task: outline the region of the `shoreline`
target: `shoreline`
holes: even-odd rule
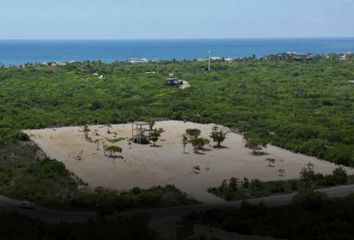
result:
[[[211,50],[214,58],[226,58],[239,59],[252,57],[253,55],[262,58],[287,52],[310,53],[317,56],[335,53],[336,54],[344,54],[350,52],[354,52],[354,37],[315,37],[313,38],[222,38],[198,39],[4,39],[0,40],[0,64],[10,67],[25,65],[27,63],[35,65],[45,62],[67,62],[72,60],[76,62],[93,61],[100,61],[109,64],[116,62],[125,62],[129,59],[134,58],[164,61],[173,61],[174,59],[178,61],[192,61],[195,59],[208,57],[208,51]],[[190,49],[186,52],[176,51],[176,49]],[[45,48],[45,51],[38,50],[43,44]],[[87,48],[92,50],[90,54],[86,54]],[[85,48],[83,50],[81,44],[84,44]],[[14,52],[13,48],[20,49]],[[164,53],[160,54],[162,48]]]

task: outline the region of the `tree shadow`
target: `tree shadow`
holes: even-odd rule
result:
[[[151,145],[150,146],[150,147],[159,148],[163,147],[160,145],[154,144],[156,145],[153,144]]]
[[[213,146],[214,149],[228,149],[228,147],[226,146],[219,145],[221,146]]]
[[[270,154],[262,151],[253,152],[255,151],[248,153],[253,156],[265,156]]]
[[[112,159],[124,159],[124,157],[120,155],[118,156],[112,155],[108,155],[110,156],[106,156]]]
[[[208,148],[202,148],[201,151],[206,152],[212,151],[212,149]]]
[[[194,154],[201,155],[205,155],[206,153],[198,151],[193,153],[196,153]]]

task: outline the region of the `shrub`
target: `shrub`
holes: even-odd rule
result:
[[[205,145],[210,143],[210,140],[209,139],[201,138],[193,138],[195,139],[191,139],[190,141],[194,148],[194,151],[197,152],[199,151],[197,150],[202,150],[204,146]]]
[[[306,189],[301,191],[293,197],[293,203],[307,210],[311,211],[315,211],[320,210],[324,207],[324,203],[326,199],[326,194],[325,194],[321,192],[314,191],[313,189]]]
[[[214,126],[210,135],[210,138],[213,139],[214,143],[216,143],[216,147],[221,147],[221,143],[225,140],[228,133],[225,129],[221,128],[221,130],[218,126]]]
[[[335,183],[338,184],[343,184],[347,183],[348,179],[348,176],[346,172],[343,168],[336,168],[333,172],[332,174],[334,178]]]
[[[266,147],[267,143],[266,141],[258,136],[252,135],[245,135],[246,141],[246,147],[249,148],[254,151],[252,153],[256,155],[264,147]]]
[[[21,131],[17,134],[16,138],[19,140],[24,141],[29,141],[30,139],[29,135]]]
[[[97,195],[96,193],[84,192],[78,192],[75,196],[71,201],[71,204],[76,207],[87,209],[92,209],[96,207],[97,201]]]
[[[187,137],[191,140],[191,139],[198,138],[200,136],[201,132],[201,130],[199,129],[187,129],[186,132]]]
[[[161,203],[162,199],[161,193],[157,192],[147,191],[139,194],[137,198],[137,203],[142,206],[149,206],[147,207],[157,206]]]
[[[149,133],[149,139],[153,142],[153,146],[156,146],[156,142],[160,139],[161,135],[164,131],[164,129],[160,128],[158,129],[154,128],[156,129],[152,129]]]

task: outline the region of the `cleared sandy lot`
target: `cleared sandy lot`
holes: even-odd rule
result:
[[[206,192],[207,188],[219,185],[223,179],[232,177],[269,180],[297,178],[301,169],[309,162],[313,163],[315,171],[327,174],[338,166],[331,163],[288,151],[274,146],[268,146],[264,151],[270,154],[266,156],[254,156],[250,154],[251,150],[247,149],[242,136],[234,133],[229,134],[227,140],[222,144],[228,148],[220,149],[211,148],[202,155],[193,153],[192,146],[187,145],[185,154],[183,150],[182,135],[187,128],[197,128],[201,130],[204,137],[208,137],[214,124],[205,125],[188,122],[172,121],[156,122],[155,127],[165,129],[158,147],[152,147],[148,145],[128,144],[132,134],[132,124],[125,124],[106,126],[90,126],[89,136],[94,142],[86,141],[82,127],[69,127],[34,130],[25,130],[31,137],[46,153],[50,157],[62,162],[73,172],[93,188],[100,186],[113,188],[119,190],[126,190],[134,187],[147,188],[158,185],[173,184],[193,197],[206,203],[215,203],[223,201]],[[123,150],[122,155],[125,159],[114,159],[104,156],[103,141],[107,145],[119,145]],[[269,167],[266,158],[276,158],[275,167]],[[106,140],[115,138],[127,138],[114,144]],[[279,169],[285,169],[284,177],[279,176]],[[200,171],[196,172],[193,167],[200,166]],[[345,168],[349,173],[353,173],[353,169]],[[97,140],[100,144],[97,151]]]

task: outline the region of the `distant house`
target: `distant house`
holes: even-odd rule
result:
[[[211,57],[211,60],[216,61],[220,61],[224,58],[217,56],[213,56],[215,57]]]
[[[134,64],[144,63],[148,63],[148,59],[144,58],[132,58],[127,60],[129,61],[127,62]]]
[[[228,63],[230,63],[236,60],[233,58],[224,58],[224,61]]]
[[[66,66],[66,63],[64,62],[51,62],[47,63],[42,63],[45,65],[53,67],[62,66]]]
[[[206,58],[197,58],[196,61],[199,62],[205,62],[209,60]]]
[[[339,56],[339,60],[344,61],[346,61],[348,59],[348,55],[346,54],[340,54]]]
[[[309,53],[300,53],[292,52],[288,52],[284,54],[280,54],[283,56],[284,59],[284,57],[290,60],[302,61],[305,60],[311,60],[313,59],[313,55]]]
[[[281,59],[288,60],[300,61],[311,60],[313,59],[313,55],[309,53],[301,53],[291,52],[287,52],[285,53],[281,53],[273,56],[274,58],[274,56]]]
[[[179,86],[183,84],[183,81],[177,78],[172,78],[170,77],[165,79],[165,84],[169,86]]]
[[[297,61],[306,60],[311,60],[313,59],[313,55],[308,53],[296,53],[294,54],[290,57],[294,60],[299,60]]]

